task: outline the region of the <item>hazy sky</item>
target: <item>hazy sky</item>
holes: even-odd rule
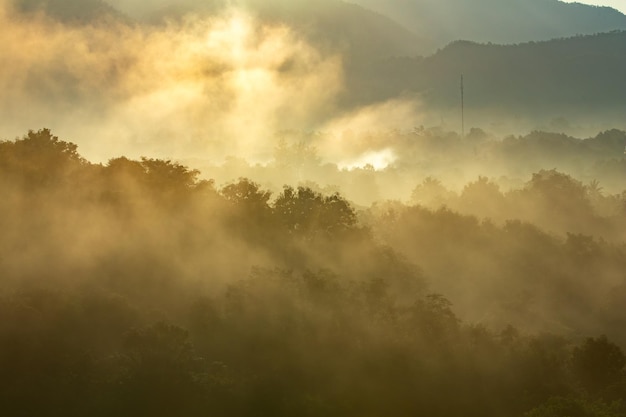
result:
[[[561,0],[565,2],[574,2],[602,6],[609,6],[621,11],[622,13],[626,14],[626,0],[573,0],[575,1],[567,0]],[[145,1],[129,0],[108,0],[109,3],[123,10],[130,10],[135,11],[141,4],[145,4]],[[172,2],[165,0],[156,0],[147,3],[154,7],[154,4],[167,4]]]
[[[577,2],[587,4],[602,6],[609,6],[621,11],[622,13],[626,14],[626,0],[597,0],[593,1],[591,0],[585,1],[575,1]],[[565,1],[568,2],[573,2],[571,1]]]

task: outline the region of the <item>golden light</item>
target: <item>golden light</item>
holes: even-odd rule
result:
[[[246,63],[248,45],[252,32],[252,24],[250,18],[239,12],[232,11],[229,17],[216,23],[210,30],[207,37],[205,46],[212,50],[217,51],[230,59],[230,64],[237,64],[241,65]]]
[[[377,151],[369,151],[352,160],[343,162],[339,164],[339,168],[350,170],[361,168],[366,168],[369,166],[378,171],[383,170],[393,164],[397,159],[395,152],[389,148],[388,148]]]

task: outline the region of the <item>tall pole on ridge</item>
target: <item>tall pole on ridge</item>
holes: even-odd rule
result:
[[[460,84],[461,90],[461,107],[462,125],[462,138],[466,137],[465,136],[464,121],[464,78],[462,73],[461,78],[461,86]]]

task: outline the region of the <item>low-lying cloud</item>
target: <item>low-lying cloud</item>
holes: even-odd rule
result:
[[[5,64],[0,69],[0,88],[4,89],[0,101],[5,129],[1,134],[5,138],[21,134],[29,128],[50,127],[58,134],[79,144],[84,155],[92,160],[104,160],[119,154],[182,158],[191,156],[217,160],[231,154],[262,160],[272,152],[274,132],[285,128],[312,129],[333,111],[334,96],[342,89],[342,68],[340,56],[323,56],[286,26],[263,24],[241,10],[229,8],[214,16],[188,16],[181,20],[158,26],[131,25],[112,21],[83,25],[65,25],[40,14],[19,14],[12,10],[8,1],[3,0],[0,9],[0,41],[5,46],[0,54]]]

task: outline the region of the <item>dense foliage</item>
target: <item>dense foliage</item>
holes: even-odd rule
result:
[[[199,172],[168,160],[116,158],[101,166],[82,159],[75,145],[62,141],[44,129],[14,141],[0,142],[0,409],[8,416],[198,416],[203,415],[262,416],[578,416],[609,417],[625,415],[626,384],[623,323],[626,253],[624,244],[574,233],[563,239],[519,219],[496,224],[447,209],[432,209],[421,205],[379,204],[359,213],[339,194],[324,195],[308,187],[286,187],[276,196],[247,178],[217,188],[212,181],[199,180]],[[539,201],[546,213],[575,206],[563,222],[613,221],[594,208],[586,188],[566,174],[547,171],[537,173],[522,190],[501,198],[521,204]],[[484,179],[464,190],[470,202],[497,191]],[[483,320],[471,311],[497,315],[501,320]]]

